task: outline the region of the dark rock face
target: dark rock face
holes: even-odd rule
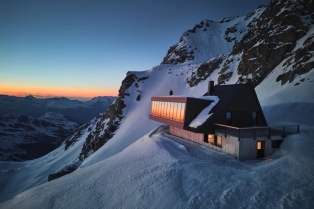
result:
[[[284,59],[295,48],[297,40],[304,36],[308,30],[308,24],[302,21],[301,16],[306,17],[313,13],[311,8],[307,9],[308,5],[307,1],[300,1],[296,2],[288,1],[271,1],[269,5],[259,19],[255,27],[246,34],[240,42],[235,45],[232,54],[243,53],[241,62],[239,64],[238,69],[238,73],[240,76],[238,83],[249,82],[256,86]],[[282,85],[288,81],[293,82],[293,73],[287,73],[276,80],[282,80]],[[308,71],[311,66],[300,66],[306,68],[304,72]],[[249,75],[253,75],[249,79],[246,77]]]
[[[193,73],[188,81],[190,87],[196,86],[198,85],[200,81],[206,80],[211,74],[214,70],[218,69],[223,60],[224,56],[220,56],[220,57],[215,58],[208,61],[209,62],[204,63],[198,67],[196,73]]]
[[[183,35],[181,38],[179,43],[181,42],[182,44],[178,44],[171,46],[166,55],[161,63],[162,64],[176,64],[183,63],[187,60],[193,60],[194,58],[194,52],[192,48],[187,48],[186,44],[187,45],[185,36]],[[190,32],[192,32],[191,30]]]
[[[71,146],[75,144],[76,141],[77,143],[79,136],[80,138],[83,134],[83,132],[89,125],[90,127],[90,123],[86,123],[88,124],[85,124],[76,129],[73,135],[69,136],[65,141],[64,143],[65,145],[65,150],[66,150]]]
[[[74,172],[77,168],[75,165],[70,165],[72,166],[67,166],[67,167],[60,171],[55,173],[49,174],[48,179],[48,181],[52,181],[53,180],[61,177],[70,173]]]
[[[83,146],[79,158],[81,160],[83,160],[89,156],[93,152],[97,151],[101,147],[109,140],[113,137],[115,132],[118,128],[123,117],[123,110],[126,106],[123,100],[126,96],[130,96],[130,93],[128,93],[128,90],[133,83],[137,82],[143,82],[149,77],[137,78],[133,73],[128,73],[126,77],[122,82],[119,92],[118,98],[115,101],[104,114],[98,115],[94,120],[91,125],[96,127],[88,130],[89,133]]]
[[[229,27],[231,28],[227,28],[227,30],[225,32],[224,38],[229,42],[235,41],[236,39],[236,37],[231,35],[236,32],[237,32],[237,31],[236,27]]]
[[[295,51],[286,55],[288,57],[287,61],[283,64],[283,73],[277,77],[276,82],[282,81],[281,82],[282,86],[283,85],[287,82],[291,83],[297,75],[301,75],[307,73],[313,69],[314,67],[314,61],[311,61],[311,59],[314,55],[314,34],[312,34],[305,40],[303,46]]]

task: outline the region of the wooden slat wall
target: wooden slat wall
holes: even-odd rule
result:
[[[176,127],[170,126],[169,131],[170,134],[178,136],[198,143],[203,143],[204,141],[204,134],[200,133],[196,133],[184,130]]]

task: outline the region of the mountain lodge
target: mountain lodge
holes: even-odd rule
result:
[[[280,145],[284,138],[289,133],[284,129],[272,128],[268,126],[255,91],[253,87],[249,84],[218,85],[214,86],[214,81],[209,81],[208,90],[204,97],[197,98],[178,96],[172,96],[172,89],[169,96],[151,97],[152,104],[149,118],[168,125],[170,134],[198,143],[219,151],[224,152],[241,160],[249,160],[258,158],[262,158],[273,153]]]

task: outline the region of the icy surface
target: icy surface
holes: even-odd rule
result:
[[[231,207],[236,208],[310,208],[314,203],[313,195],[314,183],[314,168],[312,147],[314,146],[313,131],[291,136],[286,139],[279,150],[263,161],[255,161],[241,162],[223,153],[220,153],[185,140],[165,134],[164,127],[159,127],[138,140],[120,153],[89,167],[23,192],[11,200],[0,204],[0,208],[134,208],[227,208]]]
[[[189,125],[191,127],[196,128],[204,123],[212,114],[213,113],[209,114],[209,113],[215,105],[219,102],[219,98],[216,96],[203,96],[205,97],[200,97],[200,99],[210,100],[213,101],[208,107],[204,108],[198,116],[194,119],[193,120]]]

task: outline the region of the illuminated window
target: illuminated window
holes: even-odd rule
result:
[[[214,135],[210,134],[208,134],[208,142],[212,144],[216,143],[214,141]]]
[[[174,119],[174,104],[172,101],[170,104],[170,119]]]
[[[156,101],[152,101],[151,108],[151,114],[154,115],[172,120],[180,122],[183,122],[184,115],[185,103],[167,102]]]
[[[257,142],[257,150],[261,150],[262,148],[262,142]]]
[[[177,107],[177,103],[173,103],[174,105],[173,110],[174,108],[173,113],[173,120],[178,121],[177,114],[178,108]]]
[[[166,102],[166,118],[171,118],[169,117],[170,115],[170,103],[168,102]]]
[[[183,121],[184,117],[184,115],[185,103],[180,103],[180,121]]]
[[[158,100],[156,103],[156,115],[159,115],[160,113],[159,108],[160,110],[160,102]]]
[[[218,146],[222,146],[222,137],[221,136],[217,136],[216,145]]]

